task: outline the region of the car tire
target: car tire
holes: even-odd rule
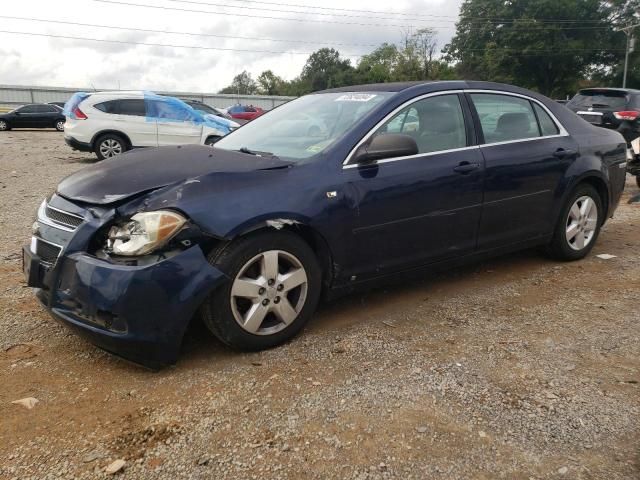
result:
[[[230,281],[213,292],[203,304],[201,314],[206,326],[218,339],[228,346],[249,351],[262,350],[282,344],[300,332],[313,314],[319,301],[321,290],[321,272],[314,252],[299,236],[287,232],[261,232],[240,238],[213,250],[208,256],[209,263],[229,276]]]
[[[562,210],[555,229],[553,238],[547,250],[554,258],[565,261],[571,261],[584,258],[591,250],[597,240],[604,217],[603,205],[600,195],[592,185],[586,184],[580,184],[569,196]]]
[[[4,120],[0,120],[0,131],[7,131],[11,130],[11,128],[8,123]]]
[[[110,133],[101,136],[95,141],[94,152],[99,160],[102,160],[113,157],[125,152],[128,149],[125,140],[120,135]]]
[[[63,120],[59,120],[55,122],[54,127],[58,131],[64,131],[64,127],[65,121]]]
[[[640,175],[636,175],[636,178],[635,176],[637,186],[640,188]]]
[[[221,136],[210,136],[212,137],[208,137],[205,141],[205,145],[210,146],[212,146],[222,138]]]

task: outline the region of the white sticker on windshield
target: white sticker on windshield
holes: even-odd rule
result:
[[[365,102],[369,101],[377,96],[376,94],[362,93],[348,93],[350,94],[345,94],[335,99],[335,101],[361,102]]]

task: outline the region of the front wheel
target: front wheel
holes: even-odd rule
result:
[[[598,237],[604,214],[601,198],[596,189],[588,184],[582,184],[577,187],[569,197],[562,211],[549,248],[550,253],[557,259],[569,261],[584,258],[593,247]]]
[[[57,131],[64,131],[64,127],[65,121],[63,120],[59,120],[55,122],[55,127]]]
[[[203,320],[212,333],[226,345],[245,350],[260,350],[276,346],[288,340],[298,333],[314,313],[320,297],[321,273],[314,253],[308,245],[296,235],[284,232],[263,232],[238,239],[209,253],[209,262],[230,277],[230,281],[211,295],[205,302],[201,310]]]
[[[0,131],[5,131],[10,130],[10,128],[8,124],[5,120],[0,120]]]

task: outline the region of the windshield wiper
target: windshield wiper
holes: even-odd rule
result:
[[[242,153],[248,154],[256,156],[270,156],[277,159],[278,157],[271,152],[261,151],[255,151],[250,149],[246,147],[242,147],[237,150],[238,151]]]

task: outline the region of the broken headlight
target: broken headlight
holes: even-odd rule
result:
[[[130,256],[144,255],[166,244],[175,234],[179,232],[186,222],[186,218],[176,212],[165,210],[137,213],[126,223],[111,227],[107,239],[106,251],[117,255]]]

